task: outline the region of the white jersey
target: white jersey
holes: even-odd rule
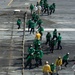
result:
[[[39,10],[41,10],[41,6],[39,4],[38,9]]]
[[[34,12],[38,10],[37,6],[34,6]]]

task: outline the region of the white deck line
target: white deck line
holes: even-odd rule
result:
[[[57,28],[56,27],[57,31],[75,31],[75,28]],[[44,31],[53,31],[55,28],[45,28]],[[0,28],[0,31],[7,31],[7,30],[11,31],[11,29],[4,29]],[[15,31],[23,31],[23,29],[12,29]],[[28,29],[29,28],[24,29],[27,31]],[[36,29],[35,29],[36,31],[38,30]]]
[[[13,1],[14,0],[10,0],[10,3],[9,1],[8,6],[10,6],[10,5]]]

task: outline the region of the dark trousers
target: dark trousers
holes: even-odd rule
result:
[[[53,35],[53,38],[52,39],[56,38],[57,40],[57,35]]]
[[[40,67],[42,64],[42,59],[40,57],[39,61]]]
[[[44,8],[44,13],[46,13],[46,8]]]
[[[52,13],[52,9],[50,9],[50,16]]]
[[[31,11],[31,16],[32,14],[32,9]]]
[[[40,40],[42,40],[43,33],[42,32],[38,32],[41,34]]]
[[[35,58],[36,63],[35,64],[36,67],[40,66],[39,65],[39,59],[37,58]]]
[[[20,24],[18,24],[18,29],[20,29]]]
[[[41,25],[42,24],[38,24],[38,28],[37,26],[38,29]]]
[[[49,9],[47,7],[47,13],[49,16]]]
[[[30,28],[31,28],[29,24],[28,26],[28,33]]]
[[[42,8],[41,13],[42,16],[44,12],[44,8]]]
[[[34,19],[35,24],[36,22],[38,21]]]
[[[62,41],[58,41],[57,49],[62,49],[61,42]]]
[[[40,57],[39,59],[37,58],[35,59],[36,63],[35,65],[37,68],[40,64],[41,67],[42,63],[42,59]]]
[[[53,14],[55,11],[55,9],[53,9]]]
[[[32,31],[34,35],[34,28],[31,28],[30,33],[30,35]]]
[[[50,9],[46,8],[44,9],[44,13],[47,13],[49,16],[49,10]]]
[[[50,39],[46,39],[46,46],[48,44],[50,47]]]
[[[50,15],[55,12],[55,9],[50,9]]]
[[[28,33],[30,29],[28,26]]]
[[[68,64],[68,60],[63,60],[63,63],[66,68]]]
[[[54,50],[54,44],[53,46],[52,44],[50,50],[52,54]]]
[[[28,65],[30,70],[32,66],[32,60],[28,60],[26,63],[25,67],[26,69]]]

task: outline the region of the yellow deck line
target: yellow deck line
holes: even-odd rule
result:
[[[14,0],[10,0],[10,3],[9,1],[8,6],[10,6],[10,5],[13,1]]]

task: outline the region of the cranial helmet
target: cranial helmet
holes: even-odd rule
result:
[[[48,61],[44,62],[47,64],[48,64]]]

